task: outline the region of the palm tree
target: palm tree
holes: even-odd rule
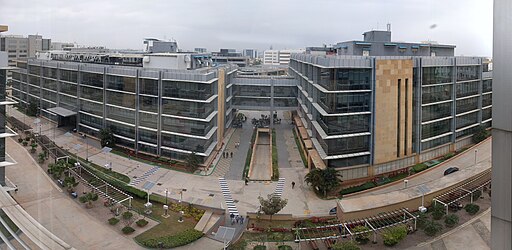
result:
[[[328,191],[336,188],[341,185],[341,179],[342,175],[333,168],[319,169],[314,169],[305,176],[305,182],[313,186],[315,190],[321,193],[325,197]]]

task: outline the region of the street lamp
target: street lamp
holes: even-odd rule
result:
[[[475,151],[474,163],[476,166],[477,160],[477,154],[478,150],[476,148],[475,150],[474,153]]]
[[[165,212],[163,216],[164,218],[168,218],[169,217],[168,212],[168,190],[166,187],[165,192],[165,204],[163,206],[164,212]]]

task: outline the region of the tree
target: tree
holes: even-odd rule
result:
[[[86,203],[86,207],[91,208],[93,204],[91,203],[94,201],[98,200],[98,196],[97,194],[92,192],[89,192],[79,198],[80,202],[85,203]]]
[[[73,192],[74,187],[75,187],[79,184],[75,179],[73,176],[68,176],[70,177],[65,177],[63,183],[64,181],[64,185],[70,193]]]
[[[65,171],[69,168],[70,164],[62,160],[61,160],[56,163],[49,164],[48,167],[48,173],[53,175],[52,176],[56,179],[59,179]]]
[[[46,154],[43,152],[42,152],[38,154],[38,162],[40,163],[44,163],[46,159]]]
[[[113,131],[109,128],[105,128],[100,130],[100,135],[99,135],[101,147],[107,147],[105,146],[111,147],[111,148],[115,146],[115,139]]]
[[[280,211],[286,206],[288,201],[287,199],[283,199],[279,196],[277,196],[273,194],[269,194],[265,200],[262,196],[258,197],[261,206],[261,210],[267,215],[270,215],[270,220],[272,220],[272,216]]]
[[[481,125],[479,125],[474,131],[474,133],[472,139],[473,143],[478,143],[486,139],[490,134],[490,132],[485,129],[486,128]]]
[[[200,163],[200,158],[194,153],[196,152],[191,152],[187,157],[186,159],[187,167],[191,172],[194,172],[198,167]]]
[[[325,197],[328,191],[336,188],[341,185],[342,180],[338,179],[343,176],[333,168],[319,169],[315,168],[305,176],[305,182],[313,186],[314,190],[320,192]]]
[[[34,142],[32,142],[31,147],[30,153],[31,151],[31,153],[35,153],[38,146],[38,144]]]

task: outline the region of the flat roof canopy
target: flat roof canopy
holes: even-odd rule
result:
[[[53,107],[55,108],[51,108],[47,109],[49,112],[54,113],[60,116],[65,117],[69,117],[77,114],[76,112],[66,109],[62,107]]]

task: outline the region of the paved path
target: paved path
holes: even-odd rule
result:
[[[85,209],[67,196],[33,160],[26,150],[21,145],[9,137],[6,141],[6,151],[18,164],[6,168],[6,174],[9,179],[18,185],[19,191],[13,195],[17,202],[33,217],[54,234],[77,249],[142,249],[134,241],[123,236],[104,221],[99,221],[93,216],[87,213]]]
[[[471,249],[485,250],[490,249],[491,243],[490,233],[491,227],[491,211],[489,208],[477,217],[442,235],[430,241],[422,243],[409,249],[412,250],[448,250]]]
[[[270,141],[270,134],[265,132],[266,133],[259,132],[256,145],[253,154],[253,160],[251,166],[250,172],[249,179],[254,180],[270,180],[272,175],[272,170],[271,166],[272,158],[270,150],[271,150]]]

